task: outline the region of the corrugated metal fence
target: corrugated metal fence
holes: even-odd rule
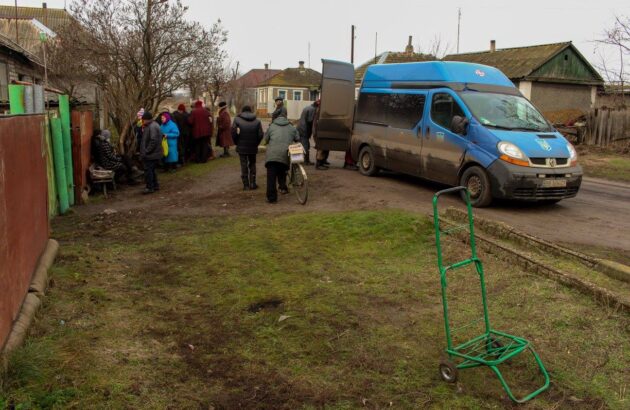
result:
[[[22,115],[10,117],[0,117],[0,347],[3,345],[25,297],[39,258],[45,248],[49,235],[48,212],[48,187],[46,167],[45,127],[43,115]]]
[[[630,109],[618,109],[598,108],[590,111],[587,117],[587,122],[586,131],[583,142],[589,145],[595,145],[605,147],[616,145],[630,145]]]

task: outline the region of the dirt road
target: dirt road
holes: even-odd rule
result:
[[[432,194],[443,187],[423,180],[392,173],[384,173],[376,177],[364,177],[357,172],[342,170],[343,157],[339,152],[331,156],[332,168],[327,171],[319,171],[307,166],[311,187],[309,202],[305,207],[298,205],[293,195],[282,197],[279,204],[269,206],[264,199],[265,176],[264,153],[258,156],[259,190],[242,192],[240,181],[240,169],[237,158],[216,160],[208,174],[193,178],[164,178],[162,191],[150,198],[138,194],[140,189],[127,188],[120,191],[112,198],[91,206],[77,208],[77,212],[98,213],[107,208],[112,208],[120,212],[141,209],[152,210],[171,215],[192,215],[270,214],[302,211],[395,208],[430,213]],[[577,197],[552,205],[544,205],[516,203],[498,203],[489,208],[475,210],[476,214],[504,222],[529,233],[552,241],[579,245],[582,249],[591,247],[610,248],[618,251],[626,256],[630,255],[630,185],[586,178]],[[451,205],[462,205],[456,196],[445,198],[445,203]]]

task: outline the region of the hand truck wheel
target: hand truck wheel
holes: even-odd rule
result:
[[[439,372],[441,377],[445,382],[450,383],[456,383],[458,376],[458,370],[454,363],[449,360],[441,360],[439,366]]]

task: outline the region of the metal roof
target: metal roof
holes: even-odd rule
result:
[[[21,7],[17,7],[17,15],[18,19],[37,19],[47,27],[56,32],[71,21],[72,17],[67,11],[63,9],[34,7]],[[15,20],[16,14],[16,7],[9,5],[0,5],[0,18],[6,18]]]
[[[288,68],[283,70],[279,73],[259,84],[259,86],[278,86],[312,88],[319,88],[321,84],[321,73],[308,68]]]
[[[388,64],[405,63],[416,62],[435,61],[436,57],[432,55],[428,54],[416,53],[398,52],[386,51],[367,61],[355,69],[355,82],[360,83],[368,67],[374,64]]]
[[[494,51],[487,51],[446,55],[442,60],[447,61],[458,61],[482,64],[498,68],[507,76],[513,80],[525,79],[529,77],[537,77],[536,72],[565,50],[569,49],[577,58],[583,72],[588,73],[582,76],[591,78],[573,78],[566,72],[557,73],[556,79],[568,82],[603,82],[600,75],[569,41],[549,44],[510,48],[498,49]]]

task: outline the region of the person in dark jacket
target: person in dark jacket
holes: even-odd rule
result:
[[[202,101],[196,101],[195,106],[188,119],[192,129],[192,136],[193,154],[197,163],[205,163],[208,159],[212,160],[215,158],[210,145],[210,139],[213,132],[213,121],[211,113],[204,108]]]
[[[188,121],[189,115],[184,104],[179,104],[177,110],[173,114],[173,120],[176,124],[180,132],[180,135],[178,141],[179,163],[183,165],[190,159],[191,147],[191,129]]]
[[[217,120],[217,126],[218,128],[216,145],[221,147],[225,150],[221,157],[229,157],[229,147],[235,144],[233,140],[232,141],[231,124],[232,122],[225,102],[219,102],[219,112]]]
[[[287,110],[285,106],[284,105],[284,99],[281,97],[276,97],[274,101],[275,101],[276,108],[272,114],[272,122],[277,118],[282,115],[287,118]]]
[[[316,110],[319,105],[319,99],[312,104],[304,108],[301,114],[297,129],[300,135],[300,140],[305,150],[305,165],[314,165],[310,160],[310,138],[312,134],[313,130],[313,122],[314,124]]]
[[[159,189],[159,184],[157,179],[156,168],[164,155],[162,144],[162,133],[158,124],[153,119],[151,112],[145,112],[142,117],[144,125],[144,129],[140,154],[142,160],[144,164],[145,172],[146,187],[142,194],[152,194]]]
[[[266,155],[267,181],[267,201],[272,204],[277,202],[277,185],[280,189],[280,193],[284,194],[288,193],[288,190],[286,178],[290,163],[288,155],[288,146],[293,143],[299,141],[299,135],[295,127],[290,123],[285,115],[281,113],[272,123],[267,130],[263,139],[263,143],[267,146]]]
[[[236,150],[240,157],[241,171],[241,176],[243,184],[243,190],[253,189],[257,189],[256,178],[256,156],[258,151],[258,147],[263,137],[263,133],[261,121],[253,114],[250,106],[244,106],[241,113],[235,118],[232,127],[232,138],[236,146]]]
[[[93,139],[93,153],[95,163],[104,169],[114,171],[115,173],[115,178],[118,183],[124,174],[129,185],[135,184],[133,177],[133,166],[131,160],[127,157],[117,154],[114,149],[110,141],[111,137],[111,132],[108,130],[102,130],[94,130]]]

